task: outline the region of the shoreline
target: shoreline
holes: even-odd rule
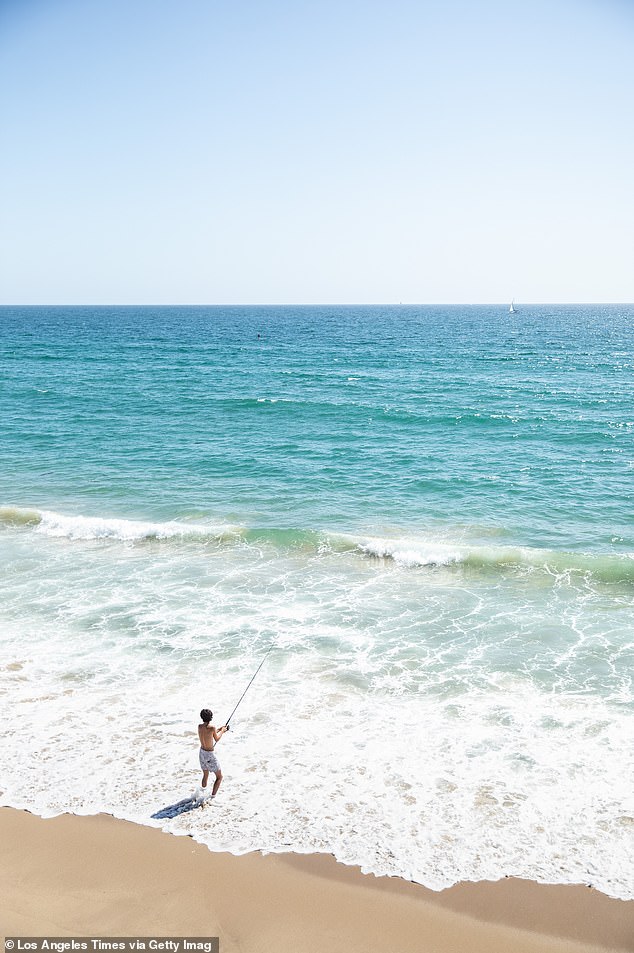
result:
[[[617,900],[586,886],[548,885],[510,878],[495,882],[461,883],[438,893],[413,882],[361,873],[326,854],[232,854],[215,852],[187,837],[104,815],[61,815],[46,820],[23,810],[6,807],[0,810],[0,894],[3,898],[0,925],[2,935],[159,935],[220,936],[220,953],[261,953],[277,949],[283,953],[314,953],[325,950],[340,953],[428,951],[436,953],[580,953],[601,950],[634,950],[634,901]]]

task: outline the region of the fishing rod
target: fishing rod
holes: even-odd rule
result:
[[[227,730],[229,727],[229,723],[246,694],[251,685],[252,684],[274,646],[270,646],[255,672],[230,715],[225,724]]]

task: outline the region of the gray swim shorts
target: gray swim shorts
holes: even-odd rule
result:
[[[217,757],[213,751],[206,750],[201,748],[199,754],[199,760],[200,766],[203,771],[219,772],[221,769]]]

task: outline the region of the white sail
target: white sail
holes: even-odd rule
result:
[[[514,299],[511,303],[509,310],[510,315],[511,314],[516,313],[516,309],[514,307]]]

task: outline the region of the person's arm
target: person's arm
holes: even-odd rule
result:
[[[224,733],[229,730],[227,726],[223,726],[218,729],[212,726],[212,730],[214,739],[217,743]]]

